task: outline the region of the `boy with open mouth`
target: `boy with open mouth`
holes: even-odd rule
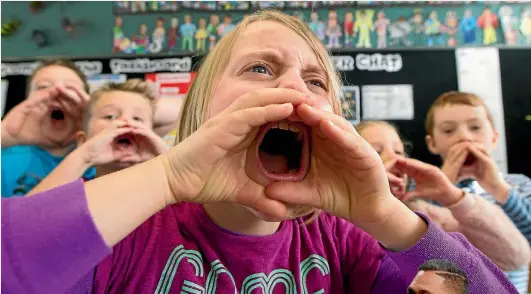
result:
[[[499,171],[495,162],[491,157],[491,153],[495,148],[499,135],[495,128],[492,116],[485,104],[479,97],[471,93],[457,92],[447,92],[438,97],[428,111],[426,122],[426,139],[429,150],[441,157],[443,164],[441,168],[451,182],[473,194],[476,194],[499,205],[531,244],[531,179],[522,174],[504,174]],[[517,270],[507,274],[513,282],[521,293],[527,292],[529,276],[529,266],[526,265]]]
[[[166,144],[153,130],[153,118],[156,100],[148,84],[140,80],[133,79],[121,84],[107,84],[92,94],[84,115],[84,130],[77,133],[77,143],[78,147],[63,160],[54,171],[45,178],[32,190],[27,195],[31,195],[73,181],[82,177],[83,172],[89,168],[95,168],[96,177],[102,176],[150,159],[162,153],[167,149]]]

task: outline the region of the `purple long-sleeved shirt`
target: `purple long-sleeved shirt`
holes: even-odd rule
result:
[[[409,250],[402,252],[391,252],[383,248],[371,236],[344,220],[323,213],[310,225],[303,225],[302,220],[284,221],[276,233],[268,236],[246,236],[234,234],[222,229],[211,222],[200,205],[186,203],[168,207],[152,217],[116,246],[112,254],[98,232],[89,213],[82,181],[77,181],[32,197],[2,200],[2,290],[6,293],[63,293],[68,289],[72,292],[85,293],[91,289],[95,293],[235,293],[235,288],[238,293],[265,293],[313,293],[323,290],[327,293],[405,293],[421,264],[431,259],[446,259],[453,262],[466,272],[469,280],[469,294],[516,293],[514,288],[500,270],[461,235],[442,232],[427,219],[429,229],[423,238]],[[93,280],[92,269],[98,264]]]

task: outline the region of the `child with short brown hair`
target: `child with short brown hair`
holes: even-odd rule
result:
[[[504,174],[500,172],[490,155],[497,143],[499,135],[494,125],[493,118],[486,105],[476,94],[452,91],[440,95],[431,106],[428,112],[426,122],[426,142],[431,153],[439,155],[443,161],[442,170],[452,183],[499,205],[531,244],[531,179],[522,174]],[[517,273],[508,274],[512,281],[518,281],[517,288],[522,292],[527,292],[528,274],[528,267],[527,266]]]

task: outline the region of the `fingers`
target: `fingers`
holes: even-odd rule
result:
[[[261,106],[265,106],[275,104],[282,104],[289,103],[296,105],[303,103],[313,104],[313,99],[310,97],[305,95],[298,91],[290,89],[278,88],[266,88],[268,89],[263,89],[246,94],[236,100],[232,105],[227,108],[227,112],[232,112],[248,108],[252,108]]]
[[[329,120],[342,129],[349,132],[357,134],[352,124],[341,117],[331,112],[321,110],[315,107],[305,104],[301,104],[296,109],[297,113],[304,123],[310,126],[315,127],[322,123],[324,121]]]
[[[490,162],[492,161],[490,157],[490,155],[489,157],[487,152],[486,154],[486,149],[480,150],[478,147],[471,145],[468,148],[468,150],[479,160],[486,162]]]
[[[89,101],[87,100],[86,100],[82,97],[79,94],[75,89],[75,87],[71,87],[67,88],[63,85],[62,84],[58,84],[57,83],[56,88],[61,96],[67,99],[76,105],[83,106]]]
[[[435,167],[431,165],[415,159],[409,158],[398,158],[395,165],[398,169],[407,174],[413,177],[417,174],[420,173],[432,173],[435,168]]]
[[[147,139],[149,147],[151,147],[152,151],[157,155],[161,154],[167,150],[169,149],[165,141],[151,130],[150,129],[138,128],[133,128],[132,132],[134,135],[141,136]]]
[[[241,136],[247,134],[252,128],[261,126],[269,122],[279,121],[288,117],[293,111],[293,105],[290,103],[286,103],[282,104],[273,104],[261,107],[248,108],[231,113],[228,117],[228,119],[223,119],[222,123],[217,126],[221,127],[224,131],[228,130],[235,135]]]
[[[390,184],[399,185],[404,185],[404,180],[393,174],[389,172],[387,172],[388,179],[390,183]]]

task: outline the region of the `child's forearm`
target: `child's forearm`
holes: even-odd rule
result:
[[[454,216],[459,221],[460,227],[460,232],[467,237],[470,242],[486,255],[497,265],[504,270],[514,270],[525,264],[529,264],[531,257],[531,253],[529,245],[527,241],[512,222],[499,207],[473,194],[467,194],[464,200],[456,206],[450,209]]]
[[[154,131],[158,136],[163,136],[170,132],[175,125],[179,117],[181,110],[182,100],[173,98],[158,98],[156,108],[154,116]]]
[[[413,280],[422,264],[430,260],[439,259],[451,261],[467,274],[469,287],[467,293],[518,293],[507,278],[490,260],[477,249],[469,244],[465,237],[458,233],[444,233],[432,223],[428,221],[428,230],[421,240],[411,248],[403,252],[396,252],[386,251],[387,255],[382,262],[378,271],[374,286],[371,293],[403,293],[407,292],[407,285]],[[382,283],[382,281],[387,281],[387,283]]]
[[[71,182],[81,178],[83,174],[91,165],[86,155],[87,153],[83,147],[81,146],[68,155],[57,167],[36,186],[31,191],[27,193],[27,196],[33,195]]]

